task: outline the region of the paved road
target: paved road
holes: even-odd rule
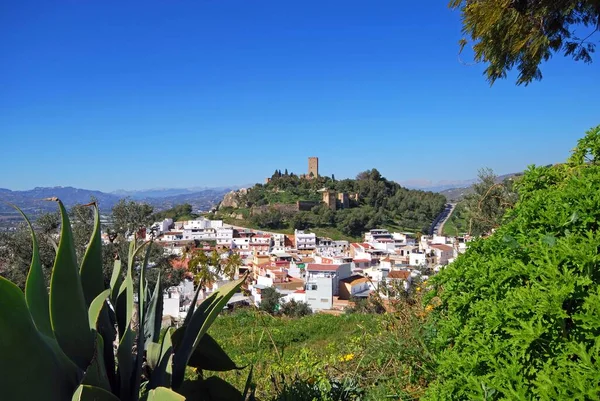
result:
[[[437,221],[432,230],[432,234],[440,235],[441,236],[443,232],[443,227],[446,222],[451,215],[457,203],[447,203],[444,209],[441,213],[436,220]]]

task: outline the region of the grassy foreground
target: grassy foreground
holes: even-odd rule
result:
[[[236,363],[242,366],[254,363],[254,378],[257,388],[257,397],[261,400],[312,400],[315,396],[322,400],[349,400],[353,399],[380,400],[389,397],[393,399],[416,399],[422,394],[433,373],[430,357],[423,346],[423,337],[427,335],[422,326],[426,311],[416,311],[421,307],[405,305],[398,312],[382,314],[348,314],[337,316],[326,314],[318,314],[296,319],[270,316],[250,309],[219,317],[210,331]],[[228,372],[220,375],[235,386],[243,385],[246,378],[244,373]],[[341,388],[347,391],[335,392]]]

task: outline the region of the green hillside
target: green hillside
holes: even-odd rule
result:
[[[407,189],[383,177],[376,169],[361,172],[355,179],[336,180],[332,177],[302,178],[294,174],[275,172],[269,183],[254,185],[240,200],[246,207],[243,214],[250,226],[266,229],[295,229],[330,230],[334,236],[354,238],[359,237],[367,230],[378,227],[387,227],[397,230],[406,230],[418,232],[427,232],[435,219],[444,207],[445,199],[442,195],[431,192]],[[333,211],[322,202],[322,188],[349,195],[349,207]],[[317,204],[309,210],[301,211],[291,211],[280,205],[294,205],[299,201],[312,201]],[[235,213],[236,209],[221,210],[221,214]],[[242,225],[238,220],[237,224]]]

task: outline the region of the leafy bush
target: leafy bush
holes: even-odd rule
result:
[[[431,314],[437,334],[431,343],[438,356],[438,381],[430,387],[427,399],[441,399],[600,400],[600,231],[600,126],[589,131],[579,143],[568,163],[549,167],[530,167],[518,184],[519,202],[505,217],[505,222],[490,238],[473,242],[467,252],[434,279],[440,303]]]
[[[312,314],[312,311],[307,303],[303,302],[298,302],[294,300],[289,301],[282,304],[279,312],[283,315],[294,318],[298,318]]]

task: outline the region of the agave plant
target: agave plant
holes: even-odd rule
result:
[[[126,269],[123,276],[121,260],[116,260],[109,288],[105,288],[102,270],[102,251],[98,206],[94,204],[95,217],[94,230],[81,263],[77,262],[70,223],[64,206],[60,200],[53,198],[58,203],[61,215],[61,233],[48,291],[43,279],[36,237],[29,220],[19,209],[31,229],[33,254],[24,293],[13,283],[0,276],[0,399],[8,401],[35,400],[60,401],[78,400],[111,401],[248,400],[253,398],[251,387],[251,370],[243,393],[216,376],[207,376],[207,371],[223,371],[239,369],[207,331],[227,302],[240,287],[245,277],[224,286],[196,307],[198,290],[182,326],[177,329],[170,327],[159,341],[162,318],[162,292],[159,279],[151,293],[144,276],[149,254],[145,243],[137,246],[136,241],[131,242]],[[197,380],[185,380],[185,366],[195,367],[199,373]],[[136,258],[146,247],[146,252],[139,270],[135,265]],[[134,275],[137,280],[137,303],[134,302]]]

